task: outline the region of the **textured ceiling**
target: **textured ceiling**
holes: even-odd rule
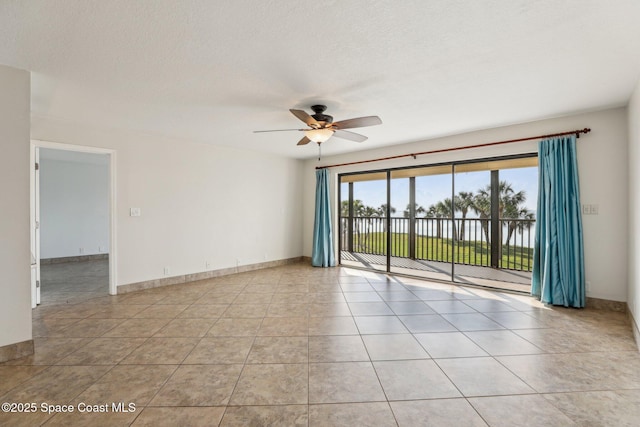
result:
[[[314,144],[298,148],[299,134],[293,132],[253,134],[252,130],[297,128],[301,123],[287,111],[291,108],[307,109],[314,103],[326,103],[335,120],[379,114],[384,125],[357,130],[370,138],[362,144],[333,138],[322,146],[325,155],[389,145],[626,104],[640,74],[640,0],[465,0],[344,0],[338,1],[224,0],[68,0],[48,1],[0,0],[0,63],[32,71],[32,114],[90,126],[127,129],[301,158],[316,156]]]

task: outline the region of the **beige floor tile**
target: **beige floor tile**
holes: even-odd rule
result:
[[[207,319],[219,319],[229,306],[229,304],[195,304],[188,307],[177,316],[177,318],[184,318]]]
[[[212,292],[208,292],[199,298],[194,304],[199,305],[211,305],[230,304],[234,302],[238,295],[238,293],[226,293]]]
[[[387,301],[387,304],[396,315],[410,315],[431,314],[435,314],[434,310],[421,301]]]
[[[104,337],[150,337],[156,333],[170,321],[170,319],[127,319],[114,328],[103,334]]]
[[[534,393],[535,391],[519,378],[494,359],[489,357],[479,358],[440,359],[434,360],[465,397],[515,394],[525,394]]]
[[[235,386],[242,370],[242,365],[181,365],[153,399],[149,406],[220,406],[228,403]]]
[[[371,360],[394,360],[417,359],[428,359],[429,355],[411,334],[387,334],[385,335],[366,335],[362,336]]]
[[[263,318],[265,315],[270,304],[244,304],[232,303],[222,315],[223,318]]]
[[[351,316],[351,312],[349,308],[348,304],[339,302],[335,303],[313,303],[309,304],[309,317],[321,317],[344,316]]]
[[[371,292],[344,292],[344,296],[346,301],[350,303],[356,303],[379,302],[383,302],[383,301],[379,294],[373,291]]]
[[[250,364],[275,363],[308,363],[309,358],[308,355],[309,343],[307,337],[257,337],[254,342],[246,362]]]
[[[395,316],[362,316],[360,317],[354,317],[357,326],[360,334],[388,334],[407,333],[409,332],[400,320]]]
[[[45,422],[53,417],[53,415],[46,412],[41,412],[38,405],[36,405],[37,411],[35,412],[24,412],[20,413],[16,412],[15,413],[9,412],[0,412],[0,425],[14,427],[30,427],[44,425]]]
[[[371,316],[390,315],[394,314],[390,307],[384,302],[353,302],[348,304],[352,314],[355,316]]]
[[[179,318],[172,320],[168,323],[153,336],[156,337],[204,337],[209,330],[215,323],[217,319],[199,318]]]
[[[103,319],[112,318],[114,319],[121,318],[125,319],[134,317],[137,314],[151,306],[149,305],[140,305],[110,304],[108,305],[104,305],[99,312],[98,312],[89,317],[92,318],[105,318]]]
[[[243,292],[238,295],[234,301],[234,304],[267,304],[272,303],[273,293],[259,293],[247,292]]]
[[[134,318],[149,318],[147,319],[160,318],[162,319],[167,318],[175,318],[188,307],[188,305],[170,304],[158,304],[149,307],[141,311],[134,316]]]
[[[220,427],[232,427],[236,426],[240,427],[251,426],[295,426],[306,427],[308,424],[308,409],[307,405],[280,405],[276,406],[231,406],[226,409]]]
[[[340,362],[338,363],[314,363],[309,365],[309,403],[329,403],[352,402],[387,401],[372,365],[370,362]]]
[[[443,398],[461,397],[461,394],[433,360],[403,360],[401,361],[382,361],[373,363],[377,374],[388,400],[409,400]]]
[[[194,364],[198,365],[205,364],[242,364],[244,363],[254,341],[254,337],[207,337],[201,339],[183,362],[185,364]]]
[[[39,318],[33,317],[32,326],[33,337],[39,337],[62,336],[61,331],[72,324],[77,322],[81,319],[65,318],[51,318],[47,317],[43,318]]]
[[[271,304],[307,304],[309,301],[309,294],[305,293],[274,293],[270,301]]]
[[[32,355],[10,361],[4,363],[5,366],[14,365],[20,366],[37,365],[52,365],[68,355],[83,347],[93,340],[93,338],[63,338],[50,337],[46,338],[34,338],[34,354]]]
[[[499,362],[516,374],[537,391],[541,393],[599,390],[632,389],[640,389],[640,354],[636,351],[630,352],[610,352],[580,353],[498,357]]]
[[[504,355],[538,354],[543,352],[542,350],[509,330],[497,330],[493,331],[483,331],[467,332],[464,334],[484,350],[491,355],[495,356]]]
[[[206,337],[217,336],[256,336],[262,322],[262,319],[242,319],[226,318],[228,319],[221,318],[215,323],[207,333]]]
[[[482,314],[478,313],[460,313],[456,314],[442,314],[442,317],[461,331],[499,330],[505,328]]]
[[[513,312],[517,311],[514,307],[504,302],[493,299],[465,299],[464,302],[465,304],[482,313],[509,312]]]
[[[465,313],[478,313],[475,309],[463,302],[458,300],[445,300],[441,301],[427,301],[426,304],[431,308],[438,314]]]
[[[640,390],[621,390],[615,391],[575,392],[542,395],[545,399],[581,426],[603,426],[634,427],[638,425],[640,418]]]
[[[123,319],[82,319],[63,329],[60,333],[62,336],[75,338],[86,337],[97,337],[101,336],[117,327],[119,325],[123,323]]]
[[[278,303],[276,304],[272,303],[269,307],[266,314],[267,317],[304,317],[308,316],[309,309],[308,304],[286,303]]]
[[[457,329],[440,315],[436,314],[428,315],[398,316],[411,333],[448,332],[457,331]]]
[[[308,299],[308,303],[345,303],[346,301],[343,294],[340,289],[330,288],[324,288],[327,290],[313,292],[309,294]]]
[[[225,411],[225,407],[145,407],[137,417],[132,425],[136,427],[171,427],[175,426],[188,427],[208,427],[218,425]]]
[[[309,291],[309,286],[306,284],[279,284],[276,289],[276,293],[308,293]]]
[[[96,382],[79,395],[72,401],[76,406],[82,402],[90,404],[102,404],[116,402],[132,403],[139,408],[146,406],[177,368],[177,365],[122,365],[114,367]]]
[[[313,336],[309,337],[309,362],[332,362],[355,361],[369,361],[369,357],[361,337],[358,335],[353,336]]]
[[[45,366],[4,366],[0,365],[0,396],[1,396],[20,384],[26,381],[46,368]]]
[[[460,332],[446,332],[444,333],[423,333],[414,335],[417,340],[426,350],[432,358],[446,358],[469,357],[487,356],[488,354],[472,341],[464,334]]]
[[[3,402],[34,402],[40,405],[41,403],[54,404],[66,404],[74,397],[91,385],[106,373],[112,366],[52,366],[33,376],[29,379],[21,384],[15,387],[8,393],[1,397]]]
[[[243,293],[257,293],[268,294],[272,295],[276,292],[277,285],[273,284],[249,284],[243,289]]]
[[[332,427],[355,426],[380,427],[393,427],[397,424],[387,402],[373,402],[371,403],[348,403],[326,404],[317,404],[309,406],[309,427]]]
[[[148,339],[119,363],[124,364],[181,364],[200,340],[197,338],[159,338],[153,337]]]
[[[116,427],[131,424],[139,413],[133,412],[108,413],[90,412],[86,412],[86,406],[82,413],[78,409],[71,413],[63,413],[55,414],[46,424],[46,426],[63,427],[73,426],[76,427],[94,427],[92,426]]]
[[[378,291],[378,293],[382,299],[386,302],[420,302],[420,299],[411,292],[407,290],[395,290],[393,291]]]
[[[535,318],[524,312],[510,311],[505,311],[503,312],[495,312],[485,313],[486,316],[508,329],[532,329],[548,327],[548,324]]]
[[[358,334],[358,329],[353,318],[344,316],[346,317],[311,317],[309,320],[309,336],[326,335],[354,335]]]
[[[501,396],[470,398],[469,401],[483,418],[492,426],[499,427],[545,427],[552,426],[556,427],[573,426],[578,425],[539,395],[523,395],[521,396]]]
[[[262,323],[258,335],[261,336],[308,336],[308,317],[266,317]]]
[[[57,364],[62,365],[114,365],[120,362],[128,355],[145,342],[147,338],[97,338],[71,354],[60,360]]]
[[[391,406],[399,427],[427,426],[438,427],[486,427],[487,425],[470,404],[464,399],[435,399],[433,400],[426,400],[404,401],[391,402]]]
[[[260,365],[246,365],[242,372],[231,398],[230,405],[263,405],[286,404],[308,404],[308,386],[309,368],[307,364],[262,364]]]

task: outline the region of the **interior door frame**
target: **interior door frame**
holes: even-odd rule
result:
[[[109,234],[110,238],[109,245],[109,295],[117,295],[117,246],[116,183],[116,151],[111,149],[77,145],[38,140],[31,140],[30,148],[31,156],[31,160],[30,187],[32,194],[30,206],[31,226],[31,235],[32,249],[35,242],[35,252],[36,276],[39,281],[40,261],[40,252],[38,247],[40,230],[36,225],[35,221],[39,219],[39,187],[36,181],[35,166],[37,153],[39,148],[44,148],[68,151],[97,154],[104,154],[108,155],[109,187]],[[36,284],[32,279],[32,306],[35,307],[34,303],[39,303],[38,290],[35,288]]]

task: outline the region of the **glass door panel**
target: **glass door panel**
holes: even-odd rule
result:
[[[387,272],[387,223],[385,207],[387,203],[387,184],[386,173],[370,173],[341,177],[340,185],[340,249],[340,260],[342,265],[361,267]]]
[[[392,247],[391,272],[413,275],[428,278],[450,281],[452,272],[452,242],[454,229],[451,214],[451,198],[452,190],[451,165],[400,170],[391,172],[391,201],[397,212],[392,222],[392,242],[396,242]]]

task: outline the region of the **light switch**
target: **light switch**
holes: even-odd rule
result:
[[[598,215],[598,205],[596,204],[592,204],[590,208],[590,214],[594,215]]]
[[[582,207],[582,213],[586,215],[589,215],[591,212],[591,205],[585,204],[583,204]]]
[[[130,216],[133,217],[140,217],[141,215],[141,208],[136,208],[132,207],[131,209],[130,207]]]

